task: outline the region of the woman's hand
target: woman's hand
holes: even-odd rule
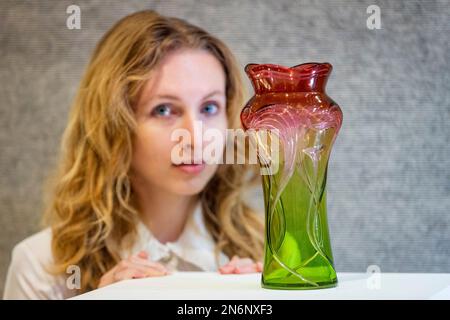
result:
[[[240,274],[251,273],[262,272],[263,266],[261,262],[255,262],[249,258],[239,258],[238,256],[234,256],[228,263],[218,269],[221,274]]]
[[[114,267],[102,276],[99,283],[98,288],[120,281],[129,279],[133,279],[151,277],[155,277],[162,276],[170,274],[170,273],[166,267],[159,263],[150,261],[148,255],[147,251],[140,251],[139,253],[126,259],[121,261]]]

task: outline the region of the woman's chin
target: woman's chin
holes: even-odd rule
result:
[[[184,183],[181,182],[177,184],[179,185],[173,187],[172,189],[174,193],[179,195],[182,196],[193,196],[198,194],[204,189],[205,185],[204,183],[200,184]]]

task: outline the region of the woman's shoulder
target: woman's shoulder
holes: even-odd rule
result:
[[[53,259],[51,247],[52,233],[50,227],[28,237],[17,244],[12,250],[11,261],[8,271],[4,292],[4,299],[53,299],[64,298],[63,279],[50,273],[48,268],[53,264]]]
[[[39,260],[39,262],[51,262],[52,260],[51,245],[52,233],[50,228],[46,228],[28,237],[15,245],[12,252],[12,256],[18,259],[29,259],[31,255],[34,258]]]

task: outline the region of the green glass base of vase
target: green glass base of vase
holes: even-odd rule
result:
[[[323,289],[337,287],[338,283],[338,282],[337,278],[333,280],[321,282],[316,282],[317,286],[305,283],[278,283],[272,282],[268,283],[264,282],[264,280],[262,277],[261,284],[262,288],[268,289],[285,290],[308,290]]]

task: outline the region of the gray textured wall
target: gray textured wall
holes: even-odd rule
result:
[[[335,68],[328,85],[329,95],[340,104],[344,114],[344,122],[330,159],[328,208],[333,249],[338,271],[365,272],[368,265],[377,264],[384,272],[450,272],[450,43],[450,1],[440,1],[320,1],[152,1],[48,1],[2,0],[0,4],[0,128],[1,161],[0,166],[0,289],[3,283],[13,245],[37,230],[42,206],[42,184],[51,167],[55,164],[59,141],[66,122],[68,110],[84,68],[96,43],[104,32],[123,16],[141,9],[152,8],[166,14],[184,18],[207,29],[230,45],[243,65],[250,62],[292,65],[309,61],[329,61]],[[74,3],[81,7],[81,30],[66,29],[66,7]],[[372,4],[380,5],[382,30],[368,30],[366,8]],[[263,205],[261,199],[254,197],[253,202]]]

